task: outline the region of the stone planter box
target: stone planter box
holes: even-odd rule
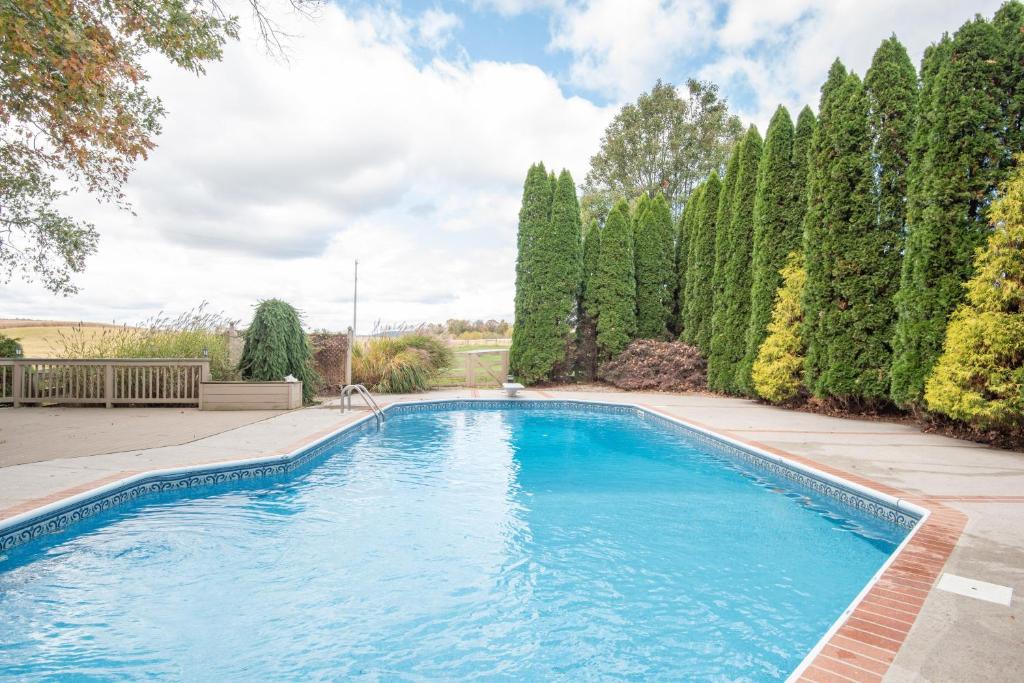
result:
[[[302,407],[302,382],[210,382],[200,382],[199,393],[199,410],[288,410]]]

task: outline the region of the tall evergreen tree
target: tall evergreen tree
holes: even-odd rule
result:
[[[812,140],[808,161],[809,166],[806,186],[807,206],[804,216],[803,231],[804,264],[806,272],[806,281],[803,291],[804,329],[801,336],[806,346],[804,382],[809,389],[816,384],[824,366],[824,354],[819,343],[818,329],[823,311],[829,304],[830,264],[834,256],[825,252],[825,202],[838,125],[836,110],[836,92],[846,83],[847,71],[837,58],[830,68],[826,82],[822,85],[817,125]]]
[[[558,179],[554,171],[555,170],[551,170],[548,177],[550,185],[550,192],[551,206],[549,207],[549,211],[553,210],[554,202],[555,195],[557,191]]]
[[[824,189],[822,224],[823,252],[827,255],[825,291],[826,305],[818,310],[818,323],[814,328],[815,342],[822,353],[821,371],[810,388],[816,395],[833,397],[846,401],[874,403],[888,399],[892,332],[895,319],[893,300],[900,266],[900,229],[891,221],[879,221],[874,186],[877,175],[871,159],[872,141],[868,123],[870,105],[863,83],[856,74],[849,74],[837,92],[831,123],[832,156]]]
[[[536,298],[534,274],[535,247],[537,236],[543,231],[549,220],[552,197],[550,180],[542,162],[530,166],[524,184],[517,235],[516,286],[514,304],[514,322],[510,352],[510,370],[518,376],[520,367],[525,366],[523,359],[528,350],[529,344],[525,336],[527,312],[531,309]]]
[[[711,282],[710,307],[712,318],[708,319],[709,327],[713,326],[713,316],[717,308],[717,302],[722,298],[725,286],[726,263],[730,254],[728,243],[733,212],[733,197],[737,179],[742,146],[742,143],[737,145],[730,158],[720,192],[715,222],[716,228],[714,250],[714,263]],[[711,336],[709,336],[707,345],[703,350],[706,357],[711,353]]]
[[[594,295],[598,309],[597,342],[600,361],[615,357],[624,350],[634,336],[636,329],[636,291],[633,248],[628,205],[624,200],[620,200],[609,213],[601,237],[597,271],[593,279]]]
[[[906,216],[907,176],[909,168],[917,95],[917,73],[904,47],[894,35],[884,41],[875,52],[872,63],[865,76],[864,85],[869,107],[869,134],[871,138],[871,160],[874,178],[873,197],[877,222],[880,228],[901,235],[905,232]]]
[[[637,286],[637,336],[641,338],[666,339],[668,332],[668,325],[671,321],[675,278],[673,266],[673,242],[671,210],[663,195],[659,192],[646,206],[643,214],[638,217],[635,239],[635,254]]]
[[[994,24],[978,17],[962,26],[949,43],[941,43],[929,51],[922,69],[925,80],[916,135],[914,143],[923,145],[923,158],[911,175],[910,222],[905,251],[905,260],[897,302],[899,316],[894,341],[892,397],[900,405],[920,405],[927,377],[939,356],[948,318],[964,296],[962,283],[971,276],[973,253],[988,234],[986,211],[1009,166],[1011,150],[1006,149],[1007,131],[1019,123],[1019,112],[1009,112],[1007,102],[1014,100],[998,87],[1004,80],[1012,50],[1024,38],[1018,29],[1008,45]]]
[[[557,180],[555,197],[550,197],[551,182],[542,165],[536,165],[528,174],[520,217],[520,266],[517,270],[517,310],[510,357],[511,370],[522,382],[531,383],[552,378],[553,373],[564,371],[564,364],[574,317],[576,299],[580,278],[580,236],[579,209],[573,180],[566,170]]]
[[[685,337],[686,288],[686,276],[689,266],[689,251],[694,236],[697,216],[703,203],[703,197],[706,181],[696,187],[691,193],[684,207],[683,213],[679,218],[676,230],[675,247],[675,322],[674,327],[671,331],[675,336],[681,338]]]
[[[805,105],[798,117],[795,130],[793,146],[793,182],[798,194],[797,204],[794,210],[794,215],[802,235],[804,218],[807,209],[808,193],[809,156],[817,123],[815,116],[810,107]]]
[[[745,349],[745,332],[749,318],[751,281],[750,265],[753,231],[754,202],[763,141],[755,126],[751,126],[740,146],[740,154],[731,207],[731,218],[722,247],[725,258],[720,280],[722,285],[721,296],[716,296],[712,325],[711,349],[708,358],[708,385],[714,390],[732,393],[737,392],[736,377],[738,363],[742,360]]]
[[[715,266],[716,222],[722,189],[722,185],[716,172],[712,172],[702,188],[700,202],[695,208],[695,218],[687,256],[685,313],[682,339],[696,346],[705,355],[709,352],[711,336],[711,326],[713,310],[713,285]]]
[[[581,378],[585,381],[592,381],[596,375],[598,351],[597,346],[597,330],[598,308],[596,296],[595,278],[598,268],[600,248],[601,230],[596,220],[592,219],[588,224],[584,232],[582,251],[582,275],[579,305],[579,318],[577,328],[578,349],[577,354],[577,365]]]
[[[751,375],[755,360],[766,335],[777,290],[781,285],[781,270],[785,265],[788,254],[799,247],[801,238],[800,212],[798,207],[799,189],[795,184],[793,156],[794,128],[788,110],[780,105],[772,118],[766,133],[764,149],[760,162],[753,217],[754,225],[751,268],[750,314],[746,329],[744,356],[737,369],[736,384],[740,391],[752,396],[756,394]]]
[[[1004,3],[994,15],[993,24],[999,34],[1001,45],[1004,51],[1004,58],[1000,60],[998,90],[1001,96],[1001,107],[1006,125],[1001,129],[1004,153],[1000,161],[1001,167],[1016,167],[1017,153],[1024,149],[1024,4],[1015,0]]]

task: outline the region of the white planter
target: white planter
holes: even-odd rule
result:
[[[199,410],[288,410],[302,407],[302,382],[200,382]]]

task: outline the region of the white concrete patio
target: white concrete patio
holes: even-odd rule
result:
[[[571,398],[638,403],[756,445],[778,450],[937,502],[967,515],[966,526],[943,571],[1013,588],[1010,607],[935,589],[929,592],[920,613],[885,677],[891,681],[1024,680],[1024,499],[1024,455],[920,432],[913,426],[881,422],[841,419],[774,408],[746,400],[704,395],[578,391],[571,388],[522,391],[524,398]],[[356,418],[327,405],[285,413],[207,413],[177,409],[62,409],[28,408],[0,410],[0,519],[134,473],[159,468],[230,460],[289,451]],[[405,398],[504,397],[500,390],[456,389],[407,397],[385,396],[388,403]]]

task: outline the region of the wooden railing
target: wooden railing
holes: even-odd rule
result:
[[[115,405],[199,405],[199,383],[210,379],[210,362],[204,359],[29,359],[0,359],[0,402],[12,403],[16,407],[25,404],[102,404],[109,408]]]

